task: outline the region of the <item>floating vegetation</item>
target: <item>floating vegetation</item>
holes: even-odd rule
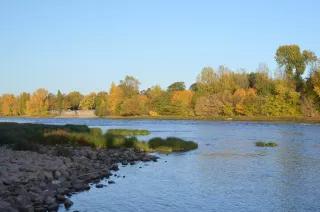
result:
[[[158,137],[157,137],[149,140],[149,147],[154,150],[156,151],[163,152],[181,152],[193,150],[198,148],[198,144],[192,141],[186,141],[182,139],[174,137],[169,137],[165,139]]]
[[[278,146],[278,144],[274,142],[267,142],[259,141],[255,143],[257,147],[274,147]]]

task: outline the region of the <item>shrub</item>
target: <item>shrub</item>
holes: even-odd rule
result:
[[[192,141],[186,141],[182,139],[174,137],[169,137],[165,139],[164,139],[157,137],[156,138],[150,139],[149,142],[149,147],[152,149],[159,151],[161,150],[161,151],[165,150],[167,152],[176,152],[193,150],[198,148],[198,144]]]
[[[258,141],[257,143],[256,141],[256,146],[259,147],[274,147],[278,146],[278,144],[274,142],[268,142]]]

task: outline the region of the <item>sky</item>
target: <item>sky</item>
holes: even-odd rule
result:
[[[66,93],[75,90],[85,93],[108,90],[112,82],[118,82],[127,75],[132,75],[141,81],[141,90],[157,84],[164,88],[175,81],[185,81],[187,86],[194,82],[203,67],[210,66],[216,68],[220,65],[225,65],[234,70],[244,69],[255,70],[259,63],[267,63],[272,70],[277,68],[274,57],[277,46],[285,44],[298,44],[303,49],[310,49],[320,56],[320,1],[314,0],[264,0],[226,0],[222,1],[206,0],[86,0],[0,0],[0,93],[12,93],[17,94],[23,91],[31,92],[42,87],[54,93],[59,89]]]

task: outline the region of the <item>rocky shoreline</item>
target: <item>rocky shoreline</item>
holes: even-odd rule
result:
[[[67,208],[71,207],[73,203],[67,198],[74,193],[90,189],[89,183],[96,183],[97,188],[104,186],[99,183],[102,178],[108,178],[112,175],[111,171],[117,171],[119,162],[123,165],[134,164],[138,161],[157,161],[157,157],[143,152],[138,152],[132,149],[93,149],[89,147],[44,146],[40,145],[36,151],[17,151],[4,147],[0,147],[0,212],[9,212],[24,211],[28,212],[57,211],[61,203]],[[115,182],[109,181],[110,185]]]

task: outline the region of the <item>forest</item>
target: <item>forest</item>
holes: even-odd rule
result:
[[[278,70],[271,75],[268,66],[262,63],[255,71],[240,70],[234,71],[222,65],[216,69],[209,67],[203,67],[195,82],[188,89],[183,81],[178,81],[173,83],[165,89],[157,85],[144,90],[139,89],[140,81],[132,76],[127,76],[117,84],[113,82],[109,91],[93,92],[85,96],[77,91],[64,94],[60,90],[55,94],[51,93],[42,87],[33,93],[23,92],[19,95],[9,94],[0,95],[0,116],[49,116],[55,114],[60,114],[64,111],[94,110],[96,115],[101,117],[112,116],[146,116],[155,117],[160,116],[191,117],[252,117],[256,116],[265,117],[319,117],[320,107],[320,61],[314,52],[307,50],[301,50],[298,45],[282,45],[276,50],[275,59],[278,65]]]

